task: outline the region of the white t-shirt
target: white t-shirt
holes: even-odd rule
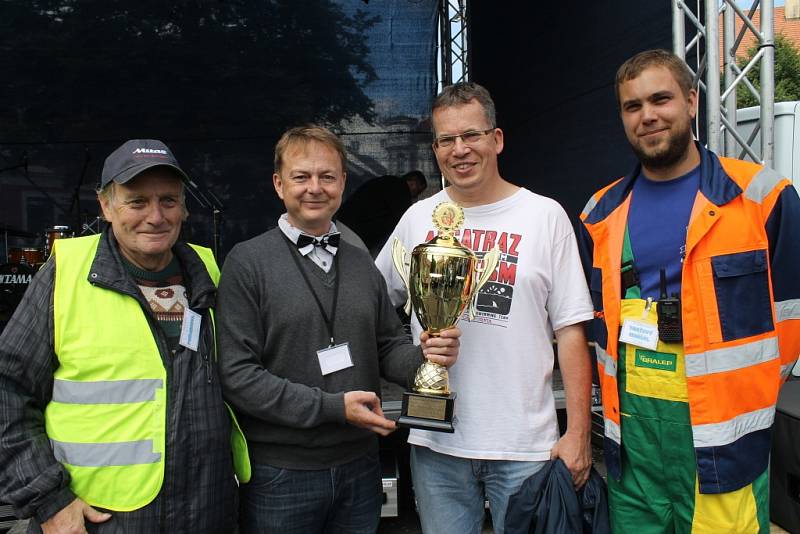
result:
[[[455,402],[455,434],[411,429],[409,443],[426,446],[437,452],[465,458],[535,461],[549,459],[550,450],[559,437],[551,380],[554,360],[552,343],[554,330],[591,319],[593,310],[580,262],[573,228],[563,208],[553,200],[520,188],[514,195],[495,203],[464,209],[465,221],[456,238],[480,257],[497,243],[502,255],[495,276],[481,290],[478,301],[478,315],[470,322],[466,311],[458,325],[462,332],[458,361],[449,371],[451,389],[457,394]],[[375,261],[386,280],[391,300],[397,307],[405,304],[407,291],[392,262],[391,249],[395,237],[401,240],[409,254],[416,245],[429,240],[436,234],[431,217],[434,207],[450,197],[444,191],[410,206]],[[413,337],[417,340],[422,328],[415,316],[412,321]]]

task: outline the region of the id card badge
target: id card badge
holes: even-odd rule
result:
[[[658,345],[658,325],[633,319],[625,319],[619,337],[619,341],[651,350],[656,350]]]
[[[187,307],[184,310],[179,344],[193,351],[197,352],[200,334],[200,328],[202,319],[201,315],[193,311]]]
[[[343,343],[327,348],[318,350],[317,354],[322,374],[324,376],[353,366],[351,355],[349,349],[349,343]]]

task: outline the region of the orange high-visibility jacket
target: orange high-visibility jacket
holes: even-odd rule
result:
[[[800,354],[800,198],[791,183],[772,170],[752,163],[719,157],[697,145],[701,154],[701,178],[686,236],[686,250],[682,270],[682,315],[688,397],[700,493],[723,493],[745,487],[767,468],[770,448],[770,433],[778,391]],[[621,437],[617,368],[622,290],[620,272],[623,241],[633,184],[641,169],[637,167],[632,173],[594,194],[580,215],[583,224],[579,233],[582,259],[589,283],[595,310],[593,329],[602,396],[605,425],[605,453],[610,473],[617,478],[621,475],[620,455]]]

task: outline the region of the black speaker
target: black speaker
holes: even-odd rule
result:
[[[773,441],[770,465],[770,520],[793,534],[800,534],[800,381],[792,381],[785,384],[780,392],[773,431]]]

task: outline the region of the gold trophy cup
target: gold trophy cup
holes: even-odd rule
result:
[[[489,280],[497,265],[500,254],[497,246],[483,256],[483,267],[478,267],[478,259],[473,252],[459,243],[453,234],[462,226],[464,217],[462,208],[451,202],[442,202],[433,210],[433,222],[439,233],[433,239],[414,248],[408,265],[406,249],[398,239],[394,239],[392,252],[393,262],[408,290],[408,297],[405,307],[406,314],[411,314],[412,306],[422,327],[432,336],[437,336],[441,331],[453,327],[468,306],[470,321],[475,317],[478,290]],[[401,415],[397,422],[401,426],[452,433],[454,429],[453,422],[455,393],[450,391],[446,367],[426,360],[416,371],[413,391],[404,392]]]

